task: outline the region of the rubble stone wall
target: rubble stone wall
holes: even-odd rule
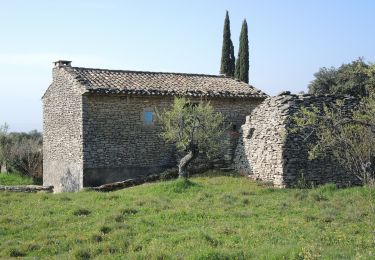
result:
[[[82,95],[83,91],[73,78],[62,68],[57,67],[53,69],[53,82],[48,89],[42,99],[43,101],[43,186],[54,186],[54,192],[73,191],[77,191],[83,187],[83,167],[82,144]]]
[[[308,145],[298,133],[293,133],[289,131],[292,116],[302,107],[310,107],[313,105],[321,109],[324,104],[333,104],[339,99],[344,99],[345,103],[345,107],[349,110],[356,106],[359,102],[354,98],[350,97],[328,96],[296,95],[291,95],[287,92],[275,97],[268,98],[259,106],[246,118],[246,122],[242,127],[242,136],[239,140],[235,153],[234,163],[235,167],[240,173],[247,174],[253,178],[272,183],[278,187],[292,187],[301,181],[311,184],[335,183],[342,186],[358,183],[357,179],[348,173],[336,162],[331,158],[308,160]]]
[[[83,96],[83,126],[84,186],[95,186],[110,182],[119,181],[130,178],[140,177],[162,171],[166,168],[176,166],[176,152],[173,145],[167,143],[160,137],[161,126],[157,120],[151,125],[144,125],[143,115],[144,111],[161,111],[169,108],[173,102],[173,97],[167,96],[140,96],[98,95],[92,94]],[[226,118],[227,123],[233,123],[237,128],[244,123],[246,115],[250,113],[262,100],[258,100],[222,98],[223,99],[211,99],[210,101],[215,110],[221,112]],[[233,148],[231,153],[230,160],[234,152]],[[198,102],[200,99],[192,100]]]

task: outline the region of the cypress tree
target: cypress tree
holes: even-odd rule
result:
[[[235,64],[236,64],[235,60],[234,47],[232,41],[230,40],[231,47],[230,60],[230,74],[229,72],[228,76],[234,77],[235,73]]]
[[[232,41],[231,42],[230,23],[228,11],[226,11],[226,15],[224,23],[223,38],[222,52],[221,63],[220,73],[229,76],[233,77],[234,76],[235,66],[235,62],[234,49]]]
[[[247,83],[249,82],[249,50],[248,35],[248,31],[246,19],[242,22],[242,26],[240,36],[240,42],[238,56],[237,62],[235,68],[235,77],[240,80]]]

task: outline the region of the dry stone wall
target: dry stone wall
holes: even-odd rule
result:
[[[238,145],[236,149],[234,161],[235,168],[244,174],[248,174],[250,177],[271,183],[278,187],[291,187],[302,181],[309,184],[319,184],[331,182],[343,186],[358,183],[357,179],[348,173],[336,162],[332,158],[308,160],[308,149],[307,144],[298,133],[291,133],[288,129],[290,126],[291,118],[302,106],[307,107],[316,106],[322,110],[323,104],[333,104],[339,99],[344,99],[345,107],[349,110],[356,106],[358,102],[355,98],[349,97],[327,96],[292,95],[288,92],[283,92],[278,96],[268,98],[252,112],[250,116],[246,117],[246,122],[242,127],[242,136],[239,140]]]
[[[169,108],[173,102],[173,97],[165,96],[160,97],[120,95],[99,95],[92,94],[83,96],[83,128],[84,186],[95,186],[116,181],[144,176],[162,171],[177,164],[176,152],[173,145],[165,142],[160,136],[161,126],[156,119],[153,125],[145,125],[143,119],[143,111],[161,111]],[[251,112],[262,100],[237,99],[225,98],[223,99],[211,99],[210,101],[215,110],[224,114],[227,123],[232,123],[237,128],[244,123],[245,116]],[[232,145],[226,151],[225,158],[229,161],[233,158],[234,150]],[[228,134],[234,145],[232,135]],[[206,164],[202,160],[199,164]]]
[[[82,144],[82,96],[83,90],[76,84],[74,79],[62,68],[57,67],[53,69],[53,82],[48,89],[43,97],[43,185],[48,186],[54,186],[54,192],[73,191],[77,191],[83,187],[83,167]]]
[[[26,185],[8,186],[0,185],[0,191],[17,192],[33,193],[36,192],[44,192],[49,193],[53,192],[53,186],[48,186],[30,185]]]

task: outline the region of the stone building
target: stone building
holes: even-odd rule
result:
[[[248,116],[246,118],[246,122],[242,127],[242,135],[238,143],[235,153],[234,164],[236,169],[243,174],[249,175],[249,177],[270,183],[278,187],[292,187],[302,182],[308,184],[312,184],[317,185],[325,183],[335,183],[342,186],[360,183],[358,179],[352,175],[347,173],[339,164],[329,157],[324,159],[320,158],[313,160],[308,160],[308,144],[300,134],[289,131],[291,124],[291,117],[302,107],[308,108],[314,106],[322,110],[323,105],[334,104],[339,98],[344,100],[345,108],[349,111],[358,104],[358,100],[352,97],[334,96],[291,95],[290,92],[284,92],[275,97],[269,97]]]
[[[219,76],[196,74],[149,72],[97,69],[72,67],[70,61],[58,61],[54,63],[52,83],[43,96],[43,110],[44,140],[43,144],[44,156],[43,161],[44,185],[54,185],[55,192],[68,191],[76,191],[86,186],[93,186],[159,172],[166,168],[176,165],[174,146],[166,143],[159,137],[161,127],[155,119],[155,110],[167,108],[172,104],[174,96],[186,96],[196,101],[209,100],[217,112],[222,112],[228,123],[232,124],[233,131],[238,129],[245,121],[245,117],[266,98],[266,94],[249,85],[224,76]]]

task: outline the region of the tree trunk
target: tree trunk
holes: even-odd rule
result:
[[[198,150],[196,146],[192,146],[188,154],[183,157],[180,161],[178,166],[179,170],[179,177],[182,178],[187,179],[189,176],[187,169],[188,165],[198,156]]]

